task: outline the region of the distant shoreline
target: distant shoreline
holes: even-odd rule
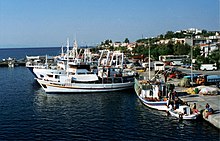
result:
[[[45,48],[43,49],[48,48],[50,48],[48,49],[53,48],[62,48],[60,47],[0,47],[0,49],[6,50],[4,49],[8,50],[6,49],[36,49]],[[79,46],[79,48],[96,48],[93,46]],[[70,48],[72,48],[71,45]],[[65,48],[65,47],[64,46],[64,48]]]

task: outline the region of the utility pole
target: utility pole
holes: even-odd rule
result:
[[[192,50],[193,46],[193,35],[191,33],[191,44],[192,42],[191,47],[191,84],[193,84],[193,74],[192,73],[193,65],[192,61],[193,57],[193,48]]]
[[[150,79],[150,47],[149,38],[148,41],[149,53],[148,65],[149,73],[149,81]]]

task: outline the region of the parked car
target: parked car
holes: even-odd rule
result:
[[[190,68],[191,65],[189,64],[184,64],[180,66],[183,68]]]
[[[200,69],[201,70],[205,71],[208,70],[217,70],[217,68],[215,64],[201,64]]]
[[[170,65],[175,66],[179,66],[183,65],[182,61],[172,61],[170,64]]]

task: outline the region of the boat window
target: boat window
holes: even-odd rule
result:
[[[55,78],[58,79],[59,79],[59,75],[55,75]]]
[[[114,83],[122,83],[122,79],[120,78],[114,78]]]
[[[86,74],[83,72],[80,72],[76,74],[81,75]]]
[[[53,77],[53,75],[48,74],[48,77]]]
[[[156,66],[164,66],[164,64],[156,64]]]
[[[126,82],[133,82],[135,80],[132,78],[123,78],[123,82],[125,83]]]
[[[112,83],[112,78],[104,78],[103,81],[105,83]]]
[[[44,84],[41,85],[45,88],[46,88],[48,87]]]
[[[92,72],[87,72],[87,74],[95,74]]]

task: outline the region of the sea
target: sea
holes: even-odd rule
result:
[[[21,141],[25,140],[30,141],[100,141],[155,141],[160,140],[167,141],[172,141],[176,140],[181,141],[199,141],[203,140],[216,141],[220,141],[220,134],[219,130],[207,122],[202,120],[190,121],[180,121],[173,117],[169,116],[164,112],[151,109],[143,105],[135,94],[134,90],[129,90],[116,92],[100,93],[76,94],[46,94],[34,78],[30,71],[24,66],[20,66],[12,68],[4,67],[0,67],[0,141]],[[60,52],[60,48],[54,48],[20,48],[0,49],[0,59],[2,59],[10,57],[18,59],[24,58],[28,55],[58,55]]]

